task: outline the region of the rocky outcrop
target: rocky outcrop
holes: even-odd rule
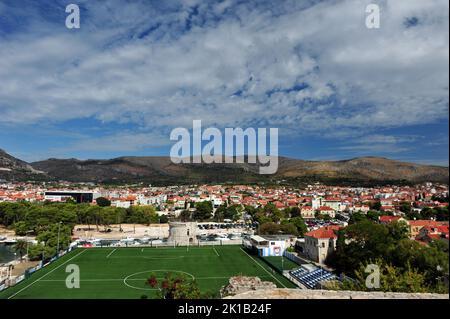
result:
[[[0,179],[11,180],[16,180],[41,179],[44,177],[44,173],[38,170],[34,169],[31,165],[8,154],[4,150],[0,149]]]
[[[240,294],[251,291],[255,291],[273,289],[277,287],[274,283],[266,281],[262,281],[260,278],[256,277],[237,276],[229,278],[229,284],[221,289],[221,296],[230,296]]]

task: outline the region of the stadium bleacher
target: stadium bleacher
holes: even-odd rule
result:
[[[313,289],[319,282],[331,280],[336,278],[335,275],[321,268],[310,271],[306,269],[301,267],[290,271],[290,274],[297,280],[308,288]]]

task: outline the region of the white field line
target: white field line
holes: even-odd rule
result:
[[[264,270],[273,278],[285,288],[288,288],[280,281],[272,274],[258,262],[244,250],[241,248],[242,251],[251,259]]]
[[[117,249],[118,248],[115,249],[109,253],[106,257],[107,258],[109,258]]]
[[[215,247],[213,247],[213,249],[217,255],[219,258],[220,256]]]
[[[20,293],[42,279],[69,262],[70,261],[77,257],[87,251],[85,250],[87,249],[83,250],[79,253],[66,261],[45,274],[28,285],[18,291],[12,295],[8,297],[8,299],[12,299],[13,298]]]

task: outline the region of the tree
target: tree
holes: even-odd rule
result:
[[[181,211],[181,212],[179,216],[181,220],[181,221],[186,222],[191,220],[191,212],[188,210],[185,210]]]
[[[344,281],[342,288],[346,290],[367,291],[376,290],[381,291],[413,293],[420,293],[429,292],[432,290],[426,284],[424,275],[417,270],[412,268],[408,263],[404,269],[385,263],[382,259],[378,259],[374,262],[369,263],[378,266],[380,271],[379,284],[380,284],[379,288],[375,289],[368,288],[366,284],[366,279],[368,275],[366,271],[368,263],[360,265],[359,269],[355,271],[356,281]]]
[[[369,210],[366,215],[367,219],[377,222],[380,219],[378,218],[382,215],[378,212],[373,210]]]
[[[159,222],[159,218],[153,206],[147,205],[149,206],[134,206],[130,207],[127,211],[127,215],[126,220],[128,223],[139,224],[144,224],[148,225],[151,223],[155,223]]]
[[[401,202],[399,207],[400,211],[401,211],[406,214],[410,212],[411,210],[411,203],[407,202]]]
[[[290,213],[290,217],[293,218],[301,216],[301,211],[299,207],[295,206],[291,208]]]
[[[355,212],[353,213],[352,213],[349,220],[349,224],[354,224],[362,221],[367,220],[367,216],[360,212]]]
[[[440,202],[441,203],[449,203],[449,195],[444,196],[442,195],[433,195],[431,199],[431,200]]]
[[[169,219],[167,215],[161,215],[160,218],[160,220],[159,220],[161,224],[168,223]]]
[[[44,245],[40,243],[36,245],[31,245],[29,248],[29,252],[28,256],[31,261],[40,260],[44,260],[49,258],[55,255],[56,253],[56,247],[52,247]]]
[[[359,267],[360,263],[389,255],[391,250],[394,249],[394,240],[390,234],[387,226],[375,223],[371,221],[365,220],[351,225],[338,232],[338,238],[336,246],[336,251],[327,259],[327,263],[339,272],[352,273]]]
[[[245,205],[244,208],[245,212],[251,216],[254,217],[256,215],[257,211],[257,209],[255,207],[247,205]]]
[[[146,284],[153,288],[158,288],[158,296],[162,299],[199,299],[203,297],[197,284],[195,280],[189,276],[184,274],[178,273],[167,272],[162,280],[158,280],[157,276],[153,274],[147,279]]]
[[[100,213],[102,208],[98,206],[90,206],[92,207],[88,208],[86,215],[87,215],[88,225],[90,220],[91,221],[96,224],[96,230],[99,231],[99,225]],[[89,228],[90,230],[90,226],[88,226]]]
[[[284,235],[291,235],[296,236],[298,235],[298,231],[296,226],[295,225],[291,223],[286,223],[288,224],[284,224],[280,225],[280,233]]]
[[[259,228],[259,234],[264,235],[271,235],[280,234],[280,225],[277,224],[272,222],[266,222],[268,223],[261,224]]]
[[[270,218],[273,222],[279,222],[283,216],[282,212],[273,204],[272,203],[268,203],[267,205],[263,207],[262,211],[265,216]]]
[[[28,245],[27,241],[23,240],[17,240],[14,246],[14,251],[20,255],[20,260],[22,260],[24,254],[26,253],[27,249],[27,245]]]
[[[327,258],[326,263],[335,269],[339,273],[344,273],[351,276],[355,276],[356,272],[360,267],[361,263],[366,265],[373,260],[381,260],[383,264],[398,268],[401,273],[409,271],[407,267],[409,267],[413,270],[408,276],[416,272],[423,276],[425,286],[429,286],[431,290],[436,290],[438,286],[437,278],[443,278],[448,272],[449,267],[448,252],[448,247],[439,241],[432,242],[427,246],[421,245],[417,241],[413,241],[408,238],[408,231],[405,223],[401,221],[392,223],[385,225],[379,224],[366,220],[349,226],[338,232],[338,236],[336,250]]]
[[[292,235],[297,235],[298,233],[297,229],[295,225],[289,222],[281,224],[277,224],[272,222],[268,222],[261,225],[259,229],[259,233],[263,235],[277,235],[281,234]]]
[[[436,219],[439,221],[448,221],[449,219],[449,207],[447,206],[445,207],[439,207],[435,208],[436,214]]]
[[[225,205],[220,205],[216,210],[214,214],[214,221],[219,222],[223,222],[224,218],[225,218],[225,214],[226,210],[227,209]]]
[[[22,236],[26,235],[27,231],[29,230],[28,225],[25,221],[19,221],[14,224],[14,226],[16,235]]]
[[[239,215],[240,215],[236,205],[234,205],[226,207],[224,214],[224,218],[227,219],[229,219],[235,221],[239,219]]]
[[[298,217],[294,217],[290,219],[289,218],[289,223],[293,224],[296,228],[297,232],[299,236],[303,237],[304,235],[307,231],[307,227],[305,222],[303,218],[299,216]]]
[[[100,197],[96,199],[96,202],[98,206],[103,207],[111,206],[111,201],[108,199],[104,197]]]
[[[59,245],[60,249],[65,249],[70,245],[71,239],[72,226],[68,225],[60,225],[57,223],[51,224],[47,230],[41,232],[36,236],[36,240],[41,243],[43,243],[46,247],[50,247],[55,248]]]
[[[381,210],[381,206],[382,206],[380,201],[376,201],[374,202],[370,202],[369,205],[370,209],[374,210],[379,211]]]
[[[211,201],[204,201],[196,204],[196,210],[193,215],[193,219],[197,221],[209,220],[212,216],[212,210],[213,210]]]

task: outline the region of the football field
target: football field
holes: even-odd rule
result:
[[[154,299],[157,295],[157,290],[146,285],[146,281],[152,274],[161,280],[167,272],[180,273],[195,279],[201,291],[217,294],[222,286],[227,284],[230,277],[238,275],[257,276],[265,281],[271,281],[281,288],[291,288],[296,287],[290,281],[274,271],[265,263],[257,257],[249,254],[239,246],[229,246],[216,246],[164,248],[82,248],[76,249],[48,266],[34,273],[28,278],[15,286],[0,292],[0,299],[49,298],[77,298],[94,299],[109,298],[113,299],[132,298],[137,299],[144,295]],[[80,288],[74,288],[70,289],[66,287],[66,278],[71,274],[65,270],[70,265],[75,265],[79,267],[80,275]]]

